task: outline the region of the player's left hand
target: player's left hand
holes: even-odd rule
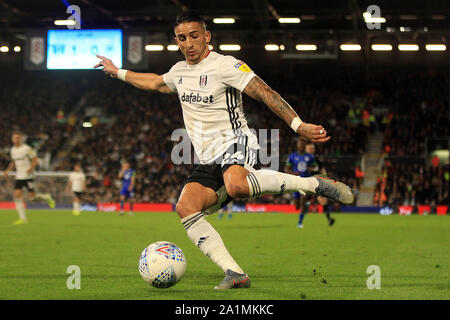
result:
[[[320,125],[316,125],[303,122],[298,128],[297,131],[298,134],[308,140],[315,143],[323,143],[328,141],[332,138],[329,136],[327,136],[327,133],[325,129]]]

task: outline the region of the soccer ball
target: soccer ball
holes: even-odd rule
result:
[[[149,245],[149,246],[142,251],[139,260],[139,272],[142,278],[148,283],[157,288],[168,288],[180,281],[184,274],[186,269],[186,259],[181,249],[173,243],[166,241],[159,241]]]

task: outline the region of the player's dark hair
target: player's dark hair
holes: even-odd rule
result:
[[[198,12],[191,10],[189,10],[178,15],[176,18],[174,27],[175,27],[182,23],[191,22],[198,22],[203,25],[206,30],[206,26],[205,19]]]
[[[21,130],[16,129],[12,131],[12,135],[18,135],[23,136],[23,134]]]

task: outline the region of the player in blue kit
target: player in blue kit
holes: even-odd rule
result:
[[[130,163],[126,161],[122,163],[122,168],[119,174],[118,178],[122,180],[122,186],[120,194],[120,215],[123,215],[124,211],[124,204],[125,200],[129,200],[129,215],[131,216],[133,213],[133,207],[135,195],[134,193],[135,179],[136,174],[134,170],[130,168]]]
[[[306,147],[306,140],[299,138],[297,141],[297,151],[289,155],[288,159],[286,163],[286,167],[285,171],[288,173],[300,176],[301,177],[308,177],[312,176],[310,169],[316,161],[313,155],[306,153],[305,149]],[[306,200],[307,202],[307,196],[304,194],[302,197],[299,192],[295,192],[293,195],[295,202],[296,209],[300,211],[298,226],[299,228],[303,228],[303,224],[302,224],[304,216],[307,211]]]

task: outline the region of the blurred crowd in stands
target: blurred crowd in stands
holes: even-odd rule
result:
[[[14,130],[20,130],[30,145],[37,151],[40,158],[45,158],[46,153],[50,159],[56,156],[66,138],[70,136],[72,126],[68,125],[65,115],[73,108],[80,96],[83,87],[81,81],[75,81],[68,75],[52,75],[48,73],[23,72],[0,77],[0,96],[1,100],[0,107],[0,169],[2,170],[9,164],[9,150],[11,146],[11,135]]]
[[[375,95],[377,100],[392,99],[393,107],[381,117],[381,128],[384,132],[383,153],[385,160],[377,183],[374,204],[381,206],[386,205],[394,206],[405,205],[449,205],[449,178],[450,170],[448,157],[441,162],[437,156],[431,158],[430,154],[436,148],[449,150],[450,127],[449,122],[450,99],[448,70],[439,72],[434,69],[429,69],[424,71],[408,72],[399,77],[391,74],[383,85],[384,97],[379,90]]]
[[[449,191],[450,181],[450,169],[449,165],[439,165],[440,160],[435,156],[430,163],[425,162],[419,159],[409,159],[389,158],[385,160],[381,175],[377,182],[377,186],[375,203],[379,206],[389,205],[393,207],[397,206],[406,205],[414,206],[421,205],[429,205],[434,208],[438,205],[450,205]]]
[[[34,140],[41,156],[50,152],[54,171],[71,171],[75,162],[80,162],[87,176],[88,194],[92,202],[118,201],[120,182],[117,177],[122,160],[128,160],[136,171],[136,201],[141,202],[168,202],[175,203],[183,185],[193,166],[188,164],[174,165],[171,159],[172,148],[178,142],[170,141],[174,129],[183,127],[182,112],[177,96],[146,92],[119,81],[105,77],[99,72],[95,75],[86,73],[68,77],[42,73],[30,75],[27,80],[1,81],[0,91],[3,102],[0,107],[0,128],[1,170],[7,166],[11,131],[17,126],[27,134],[29,143]],[[386,137],[383,146],[388,157],[413,157],[426,158],[426,138],[436,135],[448,136],[448,73],[423,74],[421,78],[408,71],[390,71],[386,68],[369,72],[356,68],[342,68],[325,73],[313,67],[294,66],[289,72],[278,73],[255,70],[267,83],[292,105],[304,121],[323,124],[332,139],[329,143],[316,145],[316,155],[323,164],[331,177],[343,181],[358,191],[364,174],[361,170],[360,161],[370,134],[380,130]],[[448,170],[441,166],[433,169],[426,166],[407,165],[400,160],[386,163],[384,168],[386,203],[411,201],[448,202]],[[279,129],[278,148],[281,172],[288,154],[296,151],[295,136],[290,128],[264,105],[244,95],[244,106],[250,129]],[[291,203],[291,195],[274,195],[261,198],[259,202]],[[101,113],[89,117],[93,127],[80,126],[85,119],[84,111],[88,108],[97,108]],[[75,136],[76,144],[70,148],[66,146]],[[81,109],[75,108],[79,102]]]

